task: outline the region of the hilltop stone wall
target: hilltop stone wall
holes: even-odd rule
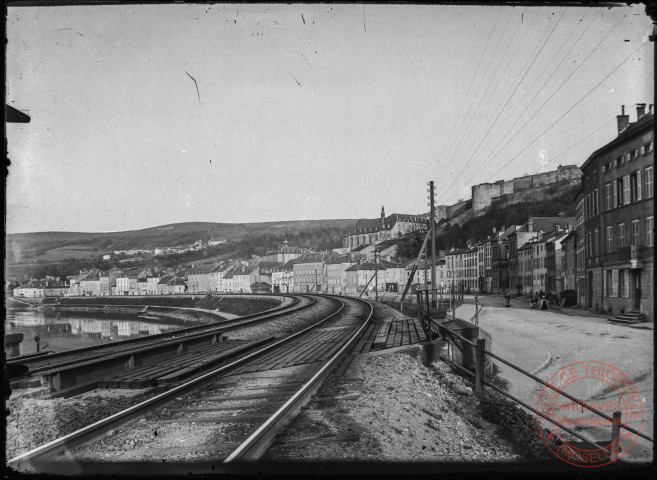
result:
[[[556,170],[535,175],[521,176],[508,181],[498,181],[494,183],[487,183],[476,185],[472,187],[472,207],[475,214],[481,213],[492,204],[493,200],[497,200],[501,198],[510,195],[518,194],[518,198],[523,198],[523,192],[530,192],[535,188],[547,187],[555,185],[566,186],[576,185],[580,181],[582,174],[581,170],[572,164],[567,166],[559,166]],[[447,207],[447,219],[450,220],[463,212],[455,212],[455,215],[449,215],[451,207]],[[503,201],[515,202],[507,199]],[[529,197],[533,196],[529,193]]]

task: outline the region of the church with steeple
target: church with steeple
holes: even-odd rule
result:
[[[396,238],[401,235],[426,228],[427,224],[427,220],[426,215],[416,215],[400,214],[396,213],[386,216],[384,206],[382,206],[380,218],[376,219],[359,219],[349,231],[343,239],[343,247],[351,251],[358,247],[376,244],[383,241]]]

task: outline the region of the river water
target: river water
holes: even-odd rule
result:
[[[33,308],[11,306],[7,305],[5,327],[5,334],[16,333],[23,333],[23,340],[20,344],[20,355],[28,354],[37,352],[37,336],[39,340],[38,345],[40,352],[46,350],[56,352],[78,348],[109,343],[121,340],[158,334],[181,329],[189,326],[182,325],[150,322],[125,316],[121,317],[99,314],[59,312],[46,314]]]

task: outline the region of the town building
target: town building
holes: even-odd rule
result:
[[[287,293],[294,292],[295,290],[294,274],[293,267],[295,260],[293,259],[280,266],[275,268],[271,275],[272,279],[272,288],[274,293]]]
[[[276,262],[283,264],[295,259],[308,252],[308,249],[298,247],[290,246],[286,238],[278,249],[267,251],[262,258],[262,262]]]
[[[255,265],[250,265],[248,266],[243,266],[235,268],[232,272],[233,287],[233,292],[238,293],[251,293],[251,285],[260,281],[259,272],[259,267]]]
[[[427,218],[420,215],[393,214],[386,217],[384,207],[382,207],[380,219],[362,219],[358,220],[343,239],[343,247],[351,251],[361,245],[370,245],[396,238],[401,235],[417,230],[426,229],[427,225]]]
[[[208,265],[197,265],[190,268],[188,272],[187,283],[189,293],[193,294],[200,293],[208,293],[210,290],[210,272],[217,267],[213,263]]]
[[[350,256],[346,255],[333,258],[328,261],[326,265],[327,279],[327,293],[336,295],[340,295],[346,293],[347,289],[346,274],[346,270],[352,266],[353,266]]]
[[[295,288],[295,292],[312,292],[319,293],[325,291],[326,283],[326,263],[335,255],[323,253],[306,253],[296,259],[293,265],[293,269]]]
[[[582,229],[576,233],[582,236],[585,277],[580,293],[584,292],[584,304],[586,308],[609,313],[640,312],[652,321],[654,312],[653,300],[654,250],[654,116],[651,105],[646,113],[645,104],[637,104],[637,122],[630,122],[623,106],[617,118],[618,134],[616,138],[591,154],[581,167],[583,176],[582,187],[576,197],[576,201],[583,211]]]
[[[479,249],[475,247],[463,249],[452,249],[445,254],[446,270],[447,274],[448,286],[458,288],[462,288],[467,292],[477,292],[479,289],[479,270],[478,266],[479,258]]]

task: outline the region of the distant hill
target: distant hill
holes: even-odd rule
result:
[[[116,250],[139,249],[150,249],[191,244],[201,238],[205,243],[211,238],[228,240],[237,243],[255,238],[256,249],[263,241],[281,241],[286,238],[293,244],[295,240],[304,243],[316,241],[325,244],[327,240],[331,243],[337,242],[354,223],[354,219],[324,220],[288,221],[232,224],[227,223],[193,222],[171,224],[139,230],[119,232],[92,233],[80,232],[43,232],[12,234],[6,235],[6,259],[9,264],[40,262],[45,263],[57,262],[67,258],[92,258]]]

